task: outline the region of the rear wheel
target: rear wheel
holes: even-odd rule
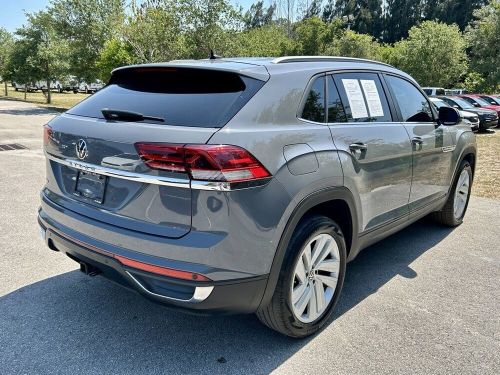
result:
[[[330,318],[341,291],[345,274],[346,256],[346,246],[340,227],[332,220],[323,216],[313,216],[300,223],[291,239],[274,294],[269,304],[260,310],[257,314],[258,318],[267,326],[283,334],[293,337],[303,337],[313,334],[324,326]]]
[[[446,203],[442,210],[434,213],[434,218],[442,224],[452,227],[460,225],[463,221],[468,205],[472,183],[472,169],[469,163],[464,160],[460,165],[459,169],[455,178],[454,184],[451,190]]]

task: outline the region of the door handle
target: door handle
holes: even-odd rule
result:
[[[349,145],[349,149],[352,151],[365,151],[367,150],[367,146],[365,144],[361,143],[354,143]]]
[[[416,145],[422,145],[423,143],[423,142],[422,138],[418,137],[414,137],[413,139],[412,137],[412,143]]]

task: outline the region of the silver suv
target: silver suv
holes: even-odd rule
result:
[[[80,264],[81,270],[90,275],[103,275],[155,301],[190,311],[228,313],[256,313],[263,323],[287,336],[302,337],[312,334],[328,322],[341,291],[347,263],[356,257],[360,250],[431,213],[442,223],[452,227],[461,224],[467,207],[476,159],[475,136],[453,107],[434,108],[412,77],[390,66],[367,60],[330,57],[288,57],[248,59],[216,59],[133,66],[115,69],[107,86],[44,126],[44,148],[47,161],[47,182],[42,192],[39,222],[48,248],[63,253]]]

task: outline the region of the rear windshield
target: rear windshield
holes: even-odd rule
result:
[[[105,108],[115,110],[136,112],[146,116],[164,119],[164,124],[182,126],[207,127],[222,127],[237,113],[265,83],[261,81],[233,73],[210,70],[178,68],[145,68],[138,67],[115,72],[107,86],[69,110],[68,114],[97,118],[104,118],[101,110]],[[163,123],[145,119],[144,122]]]

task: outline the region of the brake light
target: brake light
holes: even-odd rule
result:
[[[49,144],[53,136],[53,131],[51,127],[47,124],[46,123],[43,127],[43,143],[45,146]]]
[[[139,155],[150,168],[189,174],[190,178],[194,180],[229,182],[239,182],[259,179],[271,176],[265,167],[252,155],[244,149],[236,146],[228,145],[210,145],[200,144],[196,145],[192,144],[185,145],[150,143],[136,143],[135,146]]]

